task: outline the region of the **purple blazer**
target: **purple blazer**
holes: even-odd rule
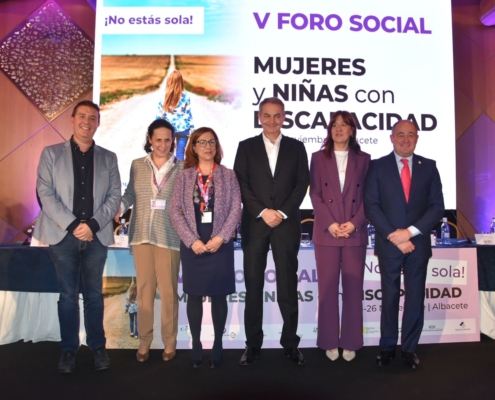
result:
[[[241,197],[239,185],[234,171],[218,164],[216,168],[213,172],[213,181],[215,186],[214,203],[214,216],[212,237],[218,236],[223,238],[224,242],[227,242],[234,236],[235,230],[241,218]],[[198,176],[195,167],[191,167],[181,172],[175,181],[174,192],[172,196],[170,208],[170,215],[172,224],[182,242],[189,248],[196,240],[200,239],[197,230],[193,199],[194,187]]]
[[[341,192],[335,153],[330,159],[326,157],[322,149],[312,155],[310,171],[310,195],[314,211],[313,244],[327,246],[359,246],[366,245],[368,241],[367,235],[366,222],[363,205],[363,190],[365,177],[370,163],[370,155],[364,152],[357,154],[350,149],[348,155],[348,159],[345,178],[344,188]],[[338,239],[333,237],[327,229],[333,222],[343,223],[348,221],[352,222],[357,230],[347,239]]]

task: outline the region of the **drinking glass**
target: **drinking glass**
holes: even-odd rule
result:
[[[303,233],[301,234],[301,238],[300,245],[303,247],[310,247],[311,245],[311,243],[309,233]]]

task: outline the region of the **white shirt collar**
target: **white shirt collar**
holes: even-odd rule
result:
[[[263,140],[265,144],[269,144],[273,146],[279,146],[283,135],[282,136],[281,132],[277,138],[273,144],[268,137],[263,133],[262,134]]]
[[[149,162],[153,169],[158,179],[158,175],[159,176],[163,177],[171,168],[173,165],[174,160],[174,156],[172,153],[168,153],[170,154],[170,158],[163,165],[160,169],[157,168],[152,159],[152,153],[149,153],[145,158],[145,162]]]
[[[403,157],[399,155],[394,151],[395,159],[396,157],[396,162],[401,165],[403,165],[404,164],[400,161],[403,159],[407,159],[410,166],[412,163],[413,155],[412,155],[408,157]]]

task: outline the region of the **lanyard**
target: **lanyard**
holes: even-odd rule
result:
[[[214,163],[210,173],[205,183],[203,181],[203,177],[200,170],[199,165],[195,166],[198,173],[198,187],[201,193],[202,200],[200,204],[200,211],[202,212],[206,210],[207,212],[208,208],[208,198],[209,200],[208,189],[209,185],[212,179],[212,174],[213,172],[216,168],[216,164]]]
[[[162,180],[160,184],[158,184],[156,178],[153,166],[152,168],[153,176],[153,181],[156,188],[159,193],[160,191],[166,183],[170,177],[172,172],[173,167],[174,167],[177,162],[177,157],[174,156],[173,163],[172,167],[166,175]]]

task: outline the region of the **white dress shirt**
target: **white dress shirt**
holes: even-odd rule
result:
[[[267,138],[263,132],[262,137],[264,142],[265,148],[269,162],[270,169],[272,173],[272,176],[274,176],[277,161],[280,147],[280,143],[282,138],[281,132],[273,144],[268,137]],[[287,217],[281,210],[276,210],[281,213],[284,219],[287,219]],[[266,209],[265,209],[260,212],[259,217],[260,217]]]
[[[271,142],[269,138],[266,137],[264,133],[262,135],[265,147],[269,162],[271,173],[272,171],[272,176],[274,176],[275,169],[278,157],[278,155],[280,147],[280,143],[282,138],[282,134],[280,134],[277,138],[274,143]]]

